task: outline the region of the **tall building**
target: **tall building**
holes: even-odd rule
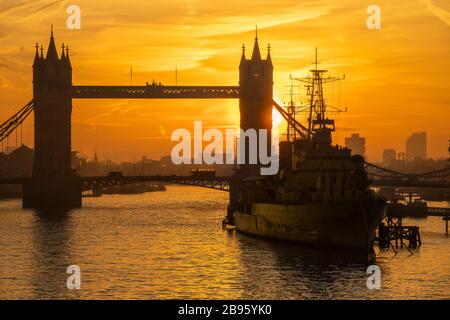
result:
[[[389,165],[393,163],[396,159],[396,150],[394,149],[384,149],[383,152],[383,164]]]
[[[406,141],[406,156],[410,158],[417,158],[426,159],[427,157],[427,133],[425,132],[421,132],[417,133],[413,133]]]
[[[345,141],[346,147],[352,150],[352,155],[357,155],[357,154],[362,156],[365,157],[365,151],[366,153],[365,147],[365,143],[366,141],[364,137],[360,137],[360,135],[356,133],[354,133],[349,137],[345,138]]]

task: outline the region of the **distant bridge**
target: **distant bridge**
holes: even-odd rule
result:
[[[371,180],[371,186],[388,187],[392,187],[423,188],[429,188],[446,189],[450,189],[450,181],[442,180],[420,180],[398,179],[385,179],[375,178]]]
[[[83,192],[116,186],[148,182],[163,182],[186,185],[190,185],[223,191],[229,191],[229,187],[230,177],[212,177],[190,176],[185,176],[169,175],[165,176],[161,175],[153,175],[149,176],[106,176],[84,177],[79,177]],[[24,184],[31,177],[0,177],[0,185],[15,185]]]
[[[170,175],[168,176],[156,175],[150,176],[120,176],[116,177],[112,176],[88,177],[84,177],[80,178],[82,185],[82,190],[83,192],[92,190],[101,189],[108,187],[122,185],[132,184],[146,182],[164,182],[202,187],[224,191],[229,191],[229,185],[230,177],[211,177],[189,176],[182,176]]]
[[[229,191],[229,186],[231,177],[227,176],[217,177],[188,176],[178,175],[121,176],[120,176],[108,176],[79,177],[82,185],[82,191],[89,191],[108,187],[154,181],[155,182],[163,182],[202,187],[224,191]],[[369,174],[372,186],[387,187],[431,188],[450,189],[450,181],[442,177],[450,175],[450,168],[423,174],[398,174],[395,172],[391,176],[372,173]],[[26,177],[0,177],[0,185],[15,184],[23,184],[30,178]],[[385,171],[393,171],[379,167],[368,163],[368,167],[373,166]],[[434,176],[439,171],[439,177]]]
[[[442,169],[421,173],[404,173],[369,163],[366,163],[368,169],[368,173],[372,185],[384,187],[399,187],[422,188],[433,188],[450,189],[450,166]]]

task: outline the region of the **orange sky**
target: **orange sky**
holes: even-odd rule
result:
[[[54,24],[57,45],[70,44],[74,85],[129,85],[131,65],[134,70],[134,85],[142,85],[154,79],[168,85],[175,83],[174,69],[178,65],[180,85],[237,85],[242,42],[251,50],[255,24],[259,27],[260,44],[265,57],[267,43],[271,44],[275,75],[275,96],[285,102],[289,83],[289,74],[304,76],[313,60],[315,46],[319,47],[319,57],[323,67],[335,75],[346,74],[346,81],[329,87],[331,103],[348,108],[348,112],[337,115],[336,143],[343,143],[344,137],[356,131],[366,137],[369,161],[380,161],[383,147],[404,151],[404,140],[413,132],[426,130],[428,134],[428,154],[433,157],[446,157],[450,128],[450,83],[448,76],[450,69],[450,3],[446,1],[408,0],[356,1],[352,0],[332,1],[317,0],[301,1],[282,0],[278,1],[232,0],[222,2],[202,0],[190,1],[139,1],[99,0],[94,1],[0,0],[0,123],[5,120],[32,98],[31,69],[36,41],[47,46],[50,24]],[[73,125],[73,148],[90,157],[97,148],[100,159],[129,160],[146,155],[154,158],[171,153],[170,133],[177,128],[192,128],[194,120],[203,120],[206,127],[238,127],[238,101],[158,100],[74,100]],[[372,31],[366,28],[366,8],[375,2],[382,8],[382,29]],[[66,30],[67,7],[74,2],[81,7],[81,30]],[[29,128],[33,123],[29,121],[24,130],[24,142],[29,144]]]

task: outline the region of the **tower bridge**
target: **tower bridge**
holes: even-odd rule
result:
[[[35,120],[34,127],[34,145],[35,153],[32,177],[0,177],[0,184],[23,184],[23,206],[34,208],[59,207],[81,207],[82,192],[108,186],[151,181],[168,182],[206,187],[230,192],[230,199],[237,196],[230,187],[234,180],[230,177],[214,177],[208,178],[184,176],[80,177],[74,175],[71,165],[71,121],[72,99],[239,99],[240,128],[244,130],[253,129],[266,129],[269,133],[266,138],[267,150],[271,150],[272,109],[276,108],[294,130],[302,137],[308,136],[308,129],[289,115],[282,107],[273,100],[273,66],[269,46],[266,59],[262,59],[257,34],[250,59],[246,58],[245,47],[243,47],[239,68],[239,86],[166,86],[155,84],[143,86],[92,86],[72,85],[72,64],[69,55],[69,48],[63,45],[61,54],[58,55],[52,30],[49,45],[44,58],[44,48],[37,45],[33,66],[33,99],[14,115],[0,126],[0,141],[5,140],[33,111]],[[371,177],[375,185],[384,186],[450,187],[448,177],[450,173],[448,168],[438,172],[426,173],[422,175],[408,175],[371,165],[375,170]],[[260,164],[241,164],[239,171],[239,178],[260,174]],[[249,147],[246,142],[245,159],[249,159]]]
[[[266,59],[262,59],[256,34],[251,58],[247,60],[244,47],[243,49],[239,69],[239,86],[165,86],[154,84],[143,86],[91,86],[73,85],[72,80],[72,66],[68,47],[63,45],[60,55],[58,54],[52,29],[47,51],[45,57],[43,47],[36,44],[36,51],[33,66],[33,100],[0,127],[0,140],[6,139],[26,118],[30,113],[34,111],[34,160],[32,177],[28,179],[24,178],[0,178],[0,183],[18,182],[23,184],[23,207],[81,207],[81,191],[98,186],[129,183],[153,179],[215,188],[227,191],[229,184],[228,178],[220,178],[205,180],[188,177],[124,177],[119,180],[108,177],[85,178],[75,176],[71,167],[71,121],[72,99],[239,99],[241,129],[253,128],[257,130],[264,129],[270,132],[272,127],[273,81],[273,67],[269,48]],[[240,175],[247,176],[259,172],[260,164],[243,164],[240,169]],[[270,146],[271,136],[268,134],[266,143]],[[247,160],[249,151],[247,146],[246,155]]]

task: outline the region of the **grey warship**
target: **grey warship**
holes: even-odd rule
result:
[[[337,79],[323,76],[328,71],[317,68],[317,49],[315,66],[304,80],[308,88],[308,109],[309,116],[307,125],[303,125],[295,119],[295,113],[288,105],[287,111],[271,99],[271,73],[273,69],[269,51],[267,59],[261,61],[257,37],[251,60],[245,59],[245,52],[241,62],[241,86],[250,90],[258,90],[263,93],[257,101],[246,101],[245,92],[241,101],[241,130],[251,127],[262,128],[269,128],[267,117],[257,117],[263,112],[271,114],[271,107],[275,107],[288,122],[288,139],[279,143],[279,172],[272,176],[260,176],[252,165],[241,165],[232,179],[230,186],[230,202],[224,224],[233,226],[238,232],[270,239],[285,240],[315,246],[348,249],[360,252],[372,252],[376,229],[382,220],[386,206],[386,201],[377,195],[369,188],[370,182],[366,170],[365,159],[359,155],[352,155],[350,149],[332,144],[332,134],[335,130],[335,121],[329,118],[323,92],[323,84]]]

